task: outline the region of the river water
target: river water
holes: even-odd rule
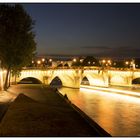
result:
[[[59,88],[59,90],[63,95],[67,93],[69,100],[83,111],[92,119],[96,122],[105,130],[113,136],[140,136],[140,98],[121,94],[118,94],[114,92],[107,91],[103,92],[99,90],[94,90],[83,88],[78,89],[66,88],[62,87],[64,88]]]

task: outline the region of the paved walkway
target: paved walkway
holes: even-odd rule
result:
[[[94,137],[103,136],[110,136],[106,133],[100,133],[99,129],[91,127],[65,100],[57,93],[52,89],[45,87],[34,86],[30,86],[24,85],[26,86],[19,86],[19,90],[17,85],[18,93],[13,94],[14,96],[19,95],[15,100],[10,106],[1,123],[0,124],[0,136],[62,136],[75,136],[73,137],[80,136],[96,136]],[[22,90],[26,91],[25,94],[26,95],[22,94],[18,95],[20,90],[23,94]],[[37,91],[38,88],[38,93],[33,91]],[[10,92],[12,92],[12,89],[10,89]]]
[[[0,91],[0,105],[6,103],[12,102],[16,97],[16,95],[6,91]]]

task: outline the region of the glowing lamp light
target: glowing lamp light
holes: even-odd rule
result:
[[[49,62],[52,62],[52,59],[49,59]]]
[[[34,61],[31,62],[34,63]]]
[[[41,61],[39,60],[38,59],[37,64],[41,64]]]
[[[6,71],[8,70],[4,70],[4,73],[8,72]]]
[[[103,60],[101,61],[104,63],[107,61]]]
[[[111,63],[111,60],[106,61],[109,63]]]
[[[130,63],[127,61],[124,63],[127,65]]]
[[[73,62],[76,62],[77,61],[75,57],[73,60]]]
[[[42,58],[42,62],[46,61],[44,60],[46,59]]]

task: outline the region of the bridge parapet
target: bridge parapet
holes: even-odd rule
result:
[[[33,77],[38,79],[44,83],[48,85],[49,85],[54,78],[57,77],[62,81],[63,85],[63,86],[79,88],[83,78],[86,77],[89,81],[90,85],[95,86],[103,86],[108,87],[108,85],[116,85],[127,86],[131,86],[132,84],[132,80],[136,78],[140,77],[140,70],[133,70],[135,71],[129,70],[112,70],[104,69],[85,68],[81,67],[83,68],[68,68],[60,69],[62,68],[52,69],[26,69],[22,70],[21,75],[18,80],[20,80],[27,77]]]

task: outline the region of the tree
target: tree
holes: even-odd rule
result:
[[[125,68],[130,66],[128,65],[127,64],[126,66],[125,61],[119,60],[118,61],[114,61],[113,66],[113,67],[118,68]]]
[[[8,80],[9,74],[12,69],[16,72],[24,66],[29,64],[30,63],[34,53],[36,49],[36,44],[34,40],[35,35],[34,34],[32,30],[34,25],[34,21],[32,19],[26,12],[22,6],[18,4],[14,4],[16,5],[0,5],[0,58],[2,61],[3,67],[7,69],[7,71],[4,88],[6,91],[8,84]]]
[[[136,68],[140,68],[140,58],[135,58],[134,61],[135,59],[135,64]]]
[[[14,67],[13,69],[12,67],[11,74],[9,76],[9,87],[10,85],[10,76],[13,75],[11,76],[15,77],[15,79],[14,83],[16,84],[16,78],[20,76],[21,73],[20,73],[22,69],[23,68],[18,67]]]
[[[100,66],[99,61],[93,57],[91,56],[87,56],[83,61],[82,65],[85,66]]]

